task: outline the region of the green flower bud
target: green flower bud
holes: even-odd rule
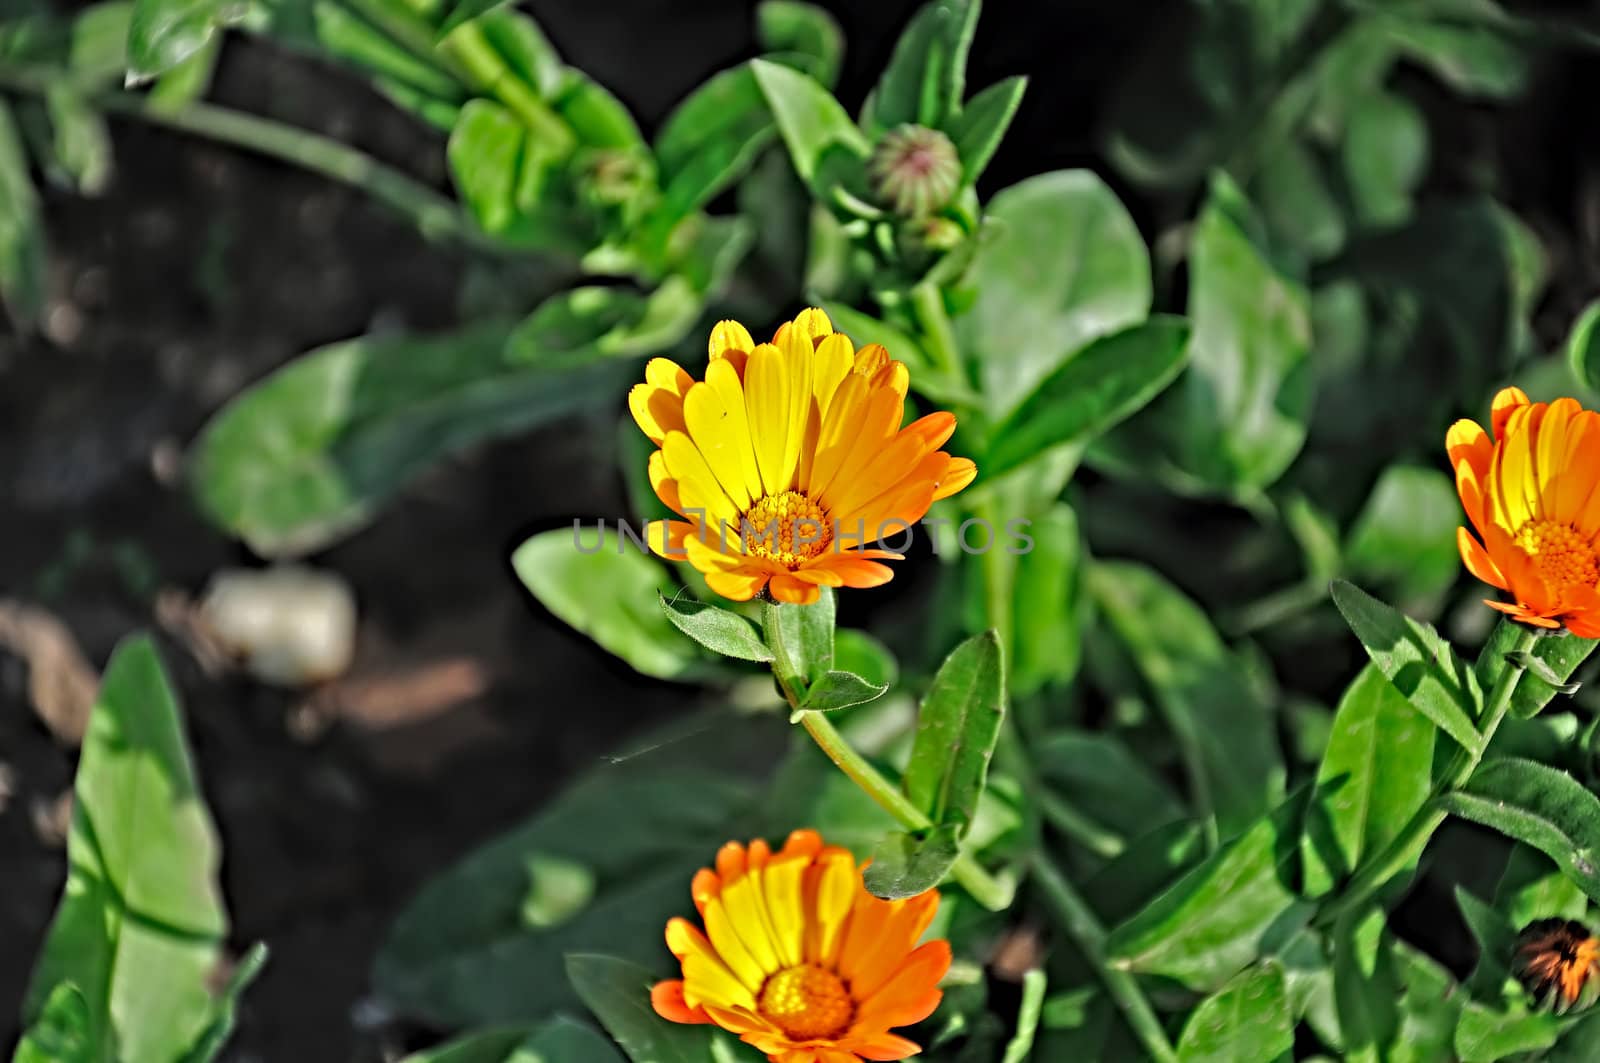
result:
[[[918,218],[927,216],[947,205],[959,190],[962,170],[960,160],[954,145],[943,132],[914,125],[901,125],[883,136],[868,163],[876,194],[902,216]]]

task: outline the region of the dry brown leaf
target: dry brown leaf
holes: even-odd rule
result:
[[[22,658],[29,667],[29,698],[38,716],[59,740],[73,746],[81,743],[99,688],[99,675],[85,657],[69,629],[51,613],[39,607],[10,599],[0,599],[0,647]]]

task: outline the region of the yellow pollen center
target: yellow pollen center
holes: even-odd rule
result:
[[[749,555],[775,561],[791,569],[823,553],[834,540],[831,524],[822,508],[799,492],[790,490],[764,496],[743,515],[740,530],[746,551]]]
[[[802,965],[785,969],[769,977],[760,993],[758,1005],[762,1014],[778,1026],[791,1038],[798,1041],[833,1038],[845,1033],[854,1017],[855,1004],[843,981],[835,973],[813,965]]]
[[[1542,519],[1529,520],[1516,532],[1515,543],[1533,562],[1538,574],[1552,594],[1576,587],[1594,587],[1600,583],[1600,568],[1593,543],[1579,531],[1570,525]]]

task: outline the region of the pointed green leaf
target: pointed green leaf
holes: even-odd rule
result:
[[[1333,929],[1333,960],[1334,990],[1339,1019],[1342,1058],[1360,1063],[1378,1063],[1389,1058],[1390,1049],[1401,1027],[1397,1004],[1400,987],[1383,909],[1375,907],[1345,917]]]
[[[819,5],[791,0],[763,0],[756,8],[757,35],[763,48],[804,70],[824,86],[832,87],[837,79],[844,51],[843,31],[830,13]]]
[[[964,837],[972,821],[982,792],[1006,705],[1000,643],[996,634],[991,631],[974,636],[961,644],[943,662],[921,704],[917,733],[902,785],[909,799],[937,825],[955,825],[957,839]]]
[[[944,824],[929,831],[921,838],[902,832],[892,832],[884,836],[873,852],[872,861],[864,873],[864,883],[869,892],[885,900],[897,900],[916,896],[940,884],[960,855],[957,824]]]
[[[23,1016],[32,1020],[62,981],[77,985],[89,1009],[88,1039],[96,1059],[117,1058],[133,1062],[180,1059],[212,1020],[214,1005],[208,983],[228,928],[216,879],[220,845],[195,781],[178,706],[151,639],[139,635],[121,644],[108,665],[85,737],[75,785],[67,888],[34,971]]]
[[[1440,799],[1441,806],[1451,813],[1491,827],[1546,854],[1594,900],[1600,901],[1600,799],[1568,774],[1536,762],[1509,757],[1489,760],[1481,766],[1463,788]]]
[[[1089,570],[1089,587],[1110,629],[1128,651],[1180,745],[1195,804],[1202,818],[1215,817],[1218,835],[1225,837],[1252,825],[1281,798],[1284,776],[1281,751],[1277,747],[1270,711],[1234,656],[1212,627],[1205,613],[1151,569],[1136,564],[1097,562]]]
[[[1294,1045],[1293,1022],[1288,1006],[1283,968],[1274,963],[1265,963],[1241,972],[1216,993],[1200,1002],[1185,1025],[1177,1047],[1179,1063],[1223,1061],[1230,1063],[1272,1063],[1291,1051]]]
[[[827,712],[863,704],[882,696],[888,689],[886,685],[871,682],[866,678],[848,671],[830,670],[809,685],[800,706],[802,710]]]
[[[1189,324],[1181,318],[1159,316],[1093,342],[1044,379],[991,434],[995,441],[983,464],[985,476],[996,477],[1023,465],[1052,448],[1065,444],[1083,446],[1145,406],[1172,382],[1184,366],[1190,334]]]
[[[946,131],[957,150],[962,166],[964,184],[974,184],[986,168],[1002,140],[1020,104],[1028,83],[1027,77],[1013,76],[992,85],[977,94],[949,121]]]
[[[206,46],[222,24],[226,7],[224,0],[134,0],[128,39],[128,81],[135,82],[151,79],[173,68]]]
[[[1567,351],[1574,375],[1582,385],[1592,390],[1600,390],[1600,299],[1590,303],[1574,323],[1567,339]]]
[[[671,113],[656,140],[655,149],[663,193],[662,216],[674,222],[703,207],[745,173],[763,148],[778,134],[772,113],[750,66],[746,64],[714,75],[691,94]]]
[[[634,1063],[704,1063],[711,1058],[710,1041],[712,1026],[675,1024],[657,1015],[651,1005],[650,990],[661,978],[648,969],[614,957],[589,953],[572,953],[566,957],[566,971],[573,988]]]
[[[864,159],[870,153],[870,145],[832,94],[811,77],[780,64],[760,59],[751,61],[751,68],[776,122],[797,173],[810,184],[817,176],[823,160],[833,151]]]
[[[770,662],[774,657],[753,625],[739,614],[677,594],[671,599],[659,594],[661,606],[667,618],[674,626],[704,647],[723,656],[760,663]]]
[[[1375,664],[1414,707],[1467,751],[1477,751],[1482,743],[1474,722],[1483,698],[1475,673],[1457,657],[1453,649],[1430,625],[1413,620],[1346,581],[1337,580],[1331,586],[1333,600]]]
[[[980,9],[979,0],[931,0],[917,12],[899,38],[889,63],[863,110],[862,125],[875,135],[907,122],[937,129],[959,108],[964,95],[967,57]]]
[[[1539,638],[1531,652],[1564,687],[1576,671],[1593,652],[1600,640],[1582,639],[1569,633]],[[1507,618],[1497,624],[1475,665],[1480,688],[1490,689],[1504,664],[1506,656],[1520,640],[1521,627]],[[1532,719],[1560,693],[1556,686],[1530,672],[1523,675],[1515,687],[1510,712],[1518,719]]]
[[[1377,853],[1393,840],[1430,798],[1431,770],[1435,731],[1373,664],[1368,665],[1346,692],[1336,712],[1308,815],[1304,840],[1306,894],[1319,897],[1353,872],[1364,856]]]
[[[1304,803],[1302,792],[1222,846],[1109,935],[1107,957],[1120,969],[1172,978],[1197,991],[1214,991],[1305,923],[1314,907],[1298,897],[1291,884]]]
[[[209,1063],[217,1058],[234,1030],[240,998],[259,975],[267,961],[269,950],[265,944],[257,942],[236,964],[220,996],[216,1001],[213,1020],[203,1032],[194,1046],[182,1059],[182,1063]]]
[[[1510,927],[1521,928],[1538,919],[1552,917],[1581,920],[1587,910],[1587,899],[1581,887],[1566,876],[1552,860],[1529,845],[1515,844],[1496,888],[1494,903],[1495,909],[1505,913]]]

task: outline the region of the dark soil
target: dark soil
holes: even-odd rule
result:
[[[371,958],[400,905],[431,875],[533,810],[572,773],[687,703],[686,690],[641,680],[544,613],[517,585],[506,558],[526,533],[582,516],[625,513],[609,416],[552,427],[457,459],[419,482],[372,527],[313,560],[350,578],[362,604],[364,650],[356,668],[380,673],[389,661],[472,657],[493,676],[487,693],[429,718],[394,719],[379,709],[312,728],[296,696],[208,674],[170,638],[165,655],[183,691],[196,762],[226,847],[224,882],[238,945],[268,941],[273,958],[249,996],[230,1059],[372,1060],[418,1039],[365,1006]],[[303,350],[378,328],[428,330],[454,325],[464,257],[432,245],[353,192],[275,163],[127,122],[115,127],[117,179],[99,200],[47,192],[54,303],[40,334],[0,338],[0,596],[35,600],[63,618],[97,667],[125,633],[154,626],[154,592],[165,587],[196,593],[215,569],[254,560],[201,520],[162,469],[227,398]],[[1094,132],[1112,82],[1177,0],[1096,2],[1037,17],[1038,5],[990,4],[974,50],[971,86],[1023,71],[1035,77],[1027,103],[988,180],[994,186],[1055,167],[1100,164]],[[728,0],[690,6],[669,0],[530,5],[569,60],[614,88],[650,129],[702,77],[753,53],[750,7]],[[76,752],[55,742],[29,709],[24,665],[0,653],[0,763],[11,775],[9,799],[0,786],[0,1047],[15,1038],[15,1009],[62,883],[65,852],[36,822],[70,785]],[[240,37],[228,41],[216,96],[229,105],[322,129],[445,187],[442,142],[344,74]],[[1506,196],[1580,261],[1596,139],[1573,124],[1593,112],[1594,61],[1570,57],[1555,65],[1516,114],[1479,115],[1497,145],[1518,157]],[[841,96],[862,98],[914,2],[833,4],[850,44]],[[1118,184],[1143,224],[1158,216],[1153,204]],[[1591,265],[1562,272],[1594,285]]]

